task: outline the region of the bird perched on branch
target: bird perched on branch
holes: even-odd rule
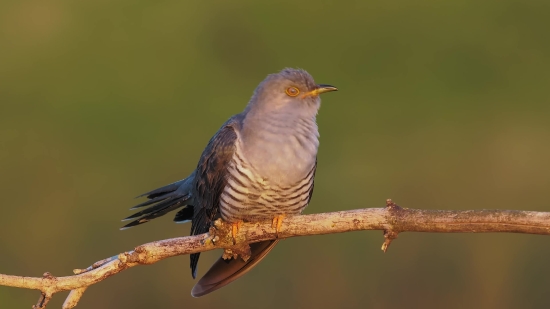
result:
[[[337,90],[334,86],[315,83],[311,75],[304,70],[287,68],[278,73],[269,75],[257,87],[244,111],[230,118],[211,139],[202,154],[196,168],[187,178],[144,194],[149,199],[131,209],[150,206],[123,220],[134,220],[122,229],[139,225],[179,208],[173,220],[179,223],[191,221],[191,235],[207,233],[212,222],[220,217],[233,225],[234,234],[243,221],[272,219],[278,230],[285,215],[300,214],[308,204],[313,193],[319,138],[316,116],[320,106],[319,94]],[[192,296],[198,297],[216,290],[241,277],[265,257],[277,243],[278,239],[251,244],[251,257],[246,261],[239,258],[229,260],[219,259],[192,289]],[[190,256],[192,277],[196,277],[199,252]]]

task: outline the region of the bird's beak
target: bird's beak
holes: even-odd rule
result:
[[[313,96],[317,96],[320,94],[327,92],[335,91],[339,90],[335,87],[330,85],[323,84],[319,84],[315,89],[309,92],[305,93],[303,97]]]

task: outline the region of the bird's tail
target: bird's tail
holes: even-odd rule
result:
[[[240,258],[225,260],[220,257],[197,283],[193,288],[191,293],[193,297],[199,297],[212,292],[230,283],[244,275],[255,266],[272,250],[279,240],[269,240],[267,241],[250,244],[251,250],[251,257],[246,262]]]
[[[194,173],[182,180],[143,194],[137,197],[147,196],[148,200],[131,208],[132,210],[147,206],[149,207],[130,216],[121,221],[134,220],[120,229],[122,230],[145,223],[153,219],[164,215],[169,212],[177,209],[183,207],[175,216],[174,221],[181,223],[191,220],[193,215],[193,206],[188,205],[191,201],[191,194],[192,184],[194,177]]]

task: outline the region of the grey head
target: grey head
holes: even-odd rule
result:
[[[320,84],[316,84],[312,76],[307,71],[300,69],[286,68],[278,73],[268,75],[258,86],[245,110],[245,113],[264,114],[262,113],[276,114],[284,116],[315,117],[320,107],[320,101],[319,94],[337,90],[335,86]]]

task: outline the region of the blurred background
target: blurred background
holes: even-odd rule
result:
[[[255,87],[267,75],[288,66],[308,69],[318,82],[336,85],[341,91],[325,95],[318,119],[321,141],[314,198],[305,213],[314,213],[383,206],[387,197],[404,207],[430,209],[477,209],[490,208],[550,211],[550,39],[550,2],[543,0],[432,1],[236,1],[3,1],[0,9],[0,273],[39,277],[45,270],[59,276],[149,241],[187,235],[190,226],[172,224],[172,214],[134,229],[119,231],[130,207],[139,202],[132,197],[183,178],[193,169],[206,143],[228,117],[243,110]],[[187,256],[172,258],[151,266],[134,268],[89,288],[77,308],[403,308],[549,308],[550,246],[549,237],[511,234],[401,234],[385,255],[380,250],[383,232],[375,231],[286,239],[253,271],[229,286],[203,298],[191,299],[192,280]],[[37,291],[0,287],[0,308],[29,308],[40,295]],[[221,252],[208,252],[200,259],[199,276],[205,272]],[[66,294],[56,295],[48,308],[60,308]]]

